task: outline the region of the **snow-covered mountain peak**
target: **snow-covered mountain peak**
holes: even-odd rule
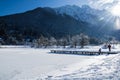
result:
[[[94,22],[95,18],[96,20],[98,15],[99,15],[100,11],[95,9],[93,9],[89,6],[88,5],[84,5],[80,7],[75,5],[65,5],[67,6],[58,7],[60,8],[55,8],[56,13],[59,14],[63,14],[61,15],[66,14],[73,17],[74,18],[78,20],[90,23],[95,24]],[[93,19],[93,17],[94,17],[94,18]]]
[[[80,6],[76,6],[76,5],[66,5],[66,6],[62,6],[62,7],[54,8],[57,14],[61,14],[62,15],[66,14],[67,15],[71,16],[72,17],[75,18],[76,20],[83,21],[83,22],[86,22],[91,24],[94,24],[97,25],[99,21],[101,21],[101,18],[103,18],[104,17],[104,19],[102,19],[102,20],[106,21],[106,20],[104,20],[104,19],[106,19],[111,16],[110,13],[107,11],[106,10],[98,10],[98,9],[91,8],[89,5],[83,5],[80,7]]]

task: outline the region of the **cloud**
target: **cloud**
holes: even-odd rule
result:
[[[116,5],[120,4],[120,0],[88,0],[90,5],[95,8],[98,9],[109,9]]]

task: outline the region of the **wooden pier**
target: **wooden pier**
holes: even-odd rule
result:
[[[103,52],[95,51],[77,51],[63,50],[51,50],[51,53],[64,54],[70,54],[83,55],[95,55],[108,54],[116,54],[120,53],[120,51],[109,51],[111,52],[107,51],[101,51]]]

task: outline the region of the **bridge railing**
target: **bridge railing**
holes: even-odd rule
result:
[[[110,51],[112,52],[106,51],[101,51],[103,52],[95,51],[73,51],[61,50],[51,50],[51,53],[66,54],[75,54],[88,55],[93,55],[106,54],[115,54],[120,53],[120,52],[116,51]]]

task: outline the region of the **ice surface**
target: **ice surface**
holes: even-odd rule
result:
[[[28,80],[32,79],[32,80],[42,76],[44,76],[49,73],[54,71],[57,70],[61,69],[69,65],[82,62],[85,60],[91,58],[88,56],[82,56],[74,55],[52,54],[48,53],[50,52],[50,49],[36,49],[27,47],[25,48],[26,47],[5,46],[1,48],[0,49],[0,80]]]

